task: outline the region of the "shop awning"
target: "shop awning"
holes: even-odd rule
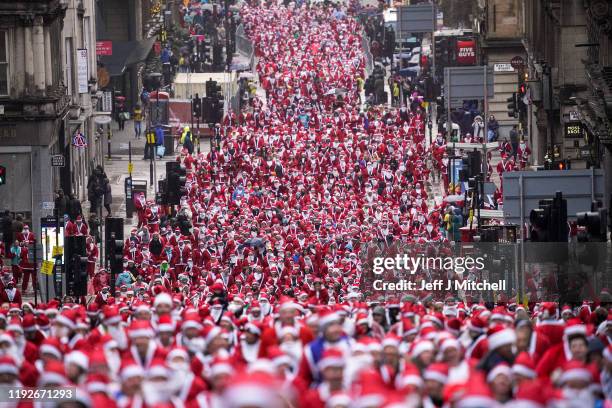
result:
[[[99,60],[107,70],[111,77],[122,75],[127,67],[145,61],[156,40],[156,36],[139,41],[113,42],[113,55],[108,55],[100,56]]]

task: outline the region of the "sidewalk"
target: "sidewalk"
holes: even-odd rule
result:
[[[138,220],[135,212],[130,220],[126,218],[125,180],[128,176],[129,148],[131,142],[131,159],[133,167],[132,176],[132,181],[145,181],[147,185],[147,199],[154,199],[157,181],[166,178],[166,162],[176,160],[177,151],[160,159],[156,158],[154,164],[154,185],[151,184],[150,160],[144,160],[145,140],[144,135],[137,140],[134,133],[133,120],[128,120],[125,124],[124,130],[119,130],[117,122],[113,122],[112,127],[111,150],[111,160],[105,155],[104,168],[111,184],[113,199],[111,207],[113,217],[124,217],[124,234],[128,235],[131,228],[137,226]],[[209,144],[204,139],[201,143],[201,151],[208,152]],[[104,216],[107,211],[103,210]]]

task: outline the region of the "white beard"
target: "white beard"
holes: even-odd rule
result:
[[[293,361],[293,367],[294,371],[302,357],[302,351],[303,349],[301,341],[284,341],[279,347],[282,351],[286,353]]]
[[[121,357],[119,353],[117,352],[113,352],[105,351],[104,353],[109,369],[111,372],[114,378],[117,378],[120,369],[121,363]]]
[[[261,308],[261,312],[262,316],[266,316],[270,313],[271,307],[272,306],[268,303],[262,303],[260,304]]]
[[[143,381],[142,386],[142,394],[144,399],[148,405],[154,405],[163,403],[169,401],[172,397],[172,390],[169,382],[159,382]]]
[[[119,327],[115,326],[108,326],[108,332],[118,344],[119,349],[123,349],[127,348],[128,343],[128,339],[124,329],[120,325]]]
[[[259,352],[260,344],[260,340],[253,344],[249,344],[245,341],[241,343],[241,349],[242,355],[247,362],[247,363],[251,363],[257,360]]]

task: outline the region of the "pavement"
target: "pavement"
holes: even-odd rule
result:
[[[126,122],[123,130],[119,130],[118,123],[112,122],[111,153],[111,158],[105,157],[104,166],[105,171],[110,181],[113,198],[111,208],[113,216],[124,218],[124,234],[129,234],[130,229],[138,224],[137,215],[133,214],[132,218],[126,218],[126,205],[125,180],[129,175],[128,171],[131,151],[132,175],[133,183],[145,183],[147,187],[146,197],[154,199],[156,191],[157,181],[166,178],[165,163],[176,159],[176,152],[154,161],[153,176],[151,178],[151,161],[144,159],[145,141],[144,135],[136,140],[132,119]],[[209,145],[206,140],[201,140],[201,150],[207,152]],[[102,211],[106,216],[106,210]],[[154,183],[150,184],[152,178]]]

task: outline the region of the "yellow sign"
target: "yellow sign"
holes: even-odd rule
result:
[[[52,250],[52,257],[60,256],[63,255],[63,247],[54,246]]]
[[[54,261],[50,261],[46,260],[42,262],[42,263],[40,271],[43,274],[48,275],[52,275],[55,263]]]
[[[128,163],[128,172],[131,176],[131,174],[133,171],[133,163]]]

